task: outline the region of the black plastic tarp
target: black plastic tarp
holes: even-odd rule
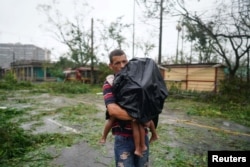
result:
[[[137,120],[142,123],[148,122],[150,120],[154,119],[158,119],[158,115],[162,112],[164,102],[168,95],[168,92],[166,86],[159,69],[156,63],[152,59],[148,58],[135,58],[130,60],[126,66],[116,75],[113,84],[113,92],[116,98],[118,104],[127,111],[129,115]]]

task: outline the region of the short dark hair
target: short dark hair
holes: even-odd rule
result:
[[[119,49],[117,49],[113,50],[111,53],[110,51],[109,58],[111,64],[112,62],[112,58],[115,56],[120,56],[125,55],[126,56],[125,52],[123,50]]]

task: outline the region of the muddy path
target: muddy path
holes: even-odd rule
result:
[[[167,145],[174,147],[181,147],[196,154],[202,154],[209,150],[250,150],[250,128],[242,125],[221,119],[211,119],[200,117],[187,115],[185,111],[175,110],[168,109],[168,105],[165,105],[164,109],[159,119],[159,128],[164,128],[167,130],[160,134],[160,138],[167,135],[169,139]],[[61,95],[51,95],[47,93],[36,95],[28,95],[24,92],[19,91],[7,98],[8,102],[0,103],[1,107],[31,108],[32,106],[36,106],[34,110],[28,113],[35,114],[41,110],[50,112],[58,108],[69,106],[73,106],[79,103],[89,104],[96,107],[99,111],[96,117],[103,118],[103,126],[105,121],[104,116],[105,109],[102,96],[97,94],[75,95],[73,97],[69,97]],[[101,149],[105,154],[91,147],[84,140],[70,147],[62,149],[57,155],[51,164],[53,166],[76,167],[84,166],[85,167],[106,167],[113,163],[113,149],[112,140],[109,140]],[[57,115],[49,116],[42,117],[43,124],[32,129],[33,133],[81,133],[81,127],[77,127],[76,125],[69,125],[57,119]],[[27,130],[31,130],[32,125],[37,122],[33,121],[31,122],[22,123],[22,127]],[[51,154],[55,154],[55,150],[51,147],[49,150]],[[25,100],[25,103],[20,103],[20,99]],[[101,130],[97,133],[101,133],[102,129]],[[151,164],[153,161],[151,158]]]

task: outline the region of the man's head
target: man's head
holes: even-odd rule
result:
[[[109,66],[111,70],[112,70],[116,73],[118,73],[128,62],[126,55],[124,51],[120,49],[116,49],[112,51],[109,55],[110,62]]]

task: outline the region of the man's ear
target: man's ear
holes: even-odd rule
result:
[[[109,64],[109,68],[112,70],[113,70],[112,65],[113,64]]]

